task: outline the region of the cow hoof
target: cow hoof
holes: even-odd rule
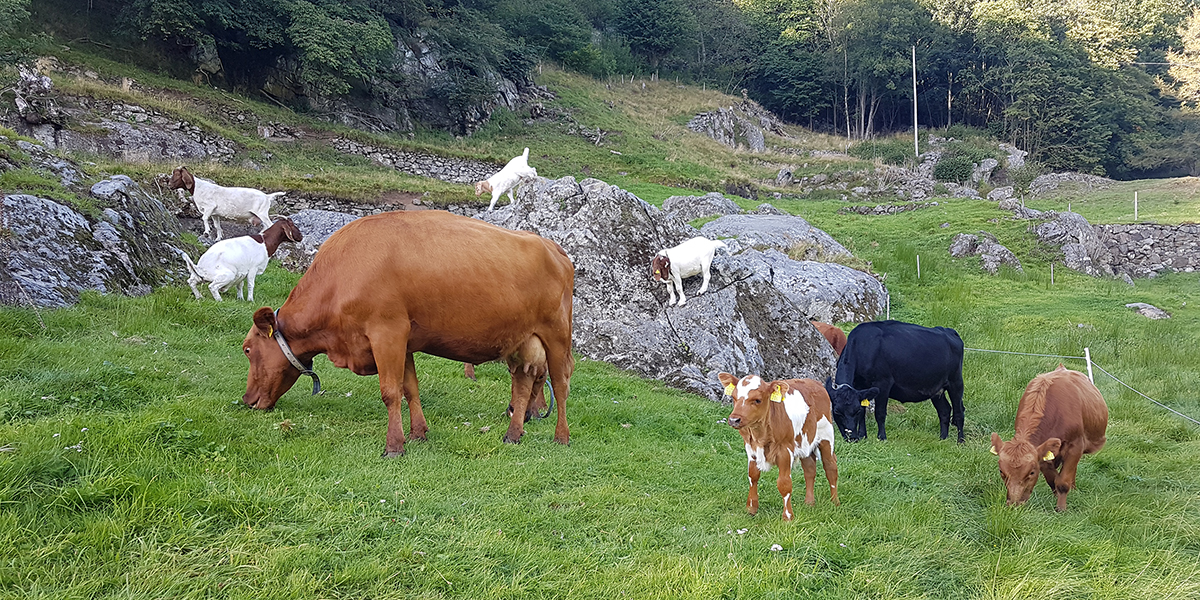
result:
[[[506,444],[519,444],[520,440],[520,436],[514,439],[510,439],[510,436],[506,434],[506,435],[502,437],[502,442]]]
[[[404,449],[399,451],[386,451],[382,454],[381,458],[395,458],[402,457],[405,453]]]
[[[561,438],[557,436],[553,440],[560,445],[569,446],[569,437],[563,437]]]

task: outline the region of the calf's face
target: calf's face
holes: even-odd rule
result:
[[[830,397],[834,419],[845,441],[857,441],[866,437],[866,412],[865,407],[869,406],[869,400],[875,398],[879,392],[878,388],[872,387],[865,390],[858,390],[847,384],[833,384],[832,378],[826,377],[825,388]]]
[[[263,307],[254,313],[254,325],[247,334],[243,344],[243,351],[250,362],[246,392],[243,398],[244,404],[253,408],[266,410],[273,408],[279,398],[291,388],[301,375],[300,371],[290,364],[273,336],[275,328],[275,315],[269,307]]]
[[[1026,440],[1002,442],[998,434],[993,433],[990,451],[999,456],[999,470],[1006,489],[1008,506],[1019,506],[1028,500],[1037,482],[1043,463],[1053,468],[1053,462],[1061,447],[1061,439],[1052,437],[1036,447]]]
[[[769,412],[771,395],[777,391],[781,394],[787,390],[776,390],[781,382],[766,382],[756,375],[748,375],[739,380],[729,373],[720,373],[718,377],[724,387],[726,395],[731,397],[733,401],[733,409],[727,421],[732,428],[739,429],[762,422]]]

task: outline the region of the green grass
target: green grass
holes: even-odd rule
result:
[[[1200,453],[1200,431],[1102,377],[1097,381],[1112,410],[1107,447],[1084,460],[1066,514],[1053,512],[1053,495],[1041,485],[1025,508],[1008,509],[986,440],[993,430],[1010,437],[1016,403],[1027,380],[1058,365],[1054,359],[967,353],[967,443],[937,440],[937,416],[927,402],[888,417],[889,442],[837,443],[842,507],[833,507],[822,492],[815,508],[798,506],[794,523],[780,522],[781,501],[766,475],[759,516],[745,515],[745,461],[738,434],[719,422],[729,408],[630,376],[602,363],[580,361],[568,405],[572,445],[553,444],[553,420],[531,423],[520,446],[502,445],[508,374],[499,363],[482,366],[478,383],[463,379],[459,364],[426,356],[417,360],[431,436],[397,460],[380,459],[386,420],[375,377],[358,377],[317,359],[326,393],[312,398],[299,384],[268,414],[239,406],[247,365],[238,350],[255,303],[195,301],[179,286],[136,299],[86,294],[78,307],[44,312],[46,331],[28,310],[0,310],[0,444],[13,451],[0,453],[0,596],[31,598],[417,598],[808,597],[853,598],[1020,598],[1042,596],[1113,598],[1193,598],[1200,594],[1200,484],[1189,474]],[[1044,257],[1028,242],[1021,223],[987,221],[1003,213],[978,201],[954,200],[933,208],[884,217],[835,214],[840,202],[779,202],[825,229],[887,275],[894,318],[958,328],[969,347],[1074,355],[1089,346],[1096,361],[1135,387],[1188,414],[1200,415],[1200,369],[1193,359],[1200,297],[1196,275],[1173,275],[1128,286],[1060,271],[1051,287]],[[950,259],[945,250],[954,232],[991,230],[1024,261],[1025,273],[981,274],[977,259]],[[278,307],[297,277],[272,266],[256,286],[262,303]],[[1139,299],[1175,312],[1170,321],[1149,321],[1122,307]]]
[[[1084,184],[1068,183],[1048,193],[1046,198],[1034,200],[1027,199],[1027,206],[1041,210],[1065,210],[1069,208],[1083,216],[1093,223],[1134,223],[1134,193],[1138,192],[1138,222],[1154,222],[1164,224],[1195,223],[1200,217],[1200,179],[1191,177],[1169,179],[1117,182],[1103,189],[1097,189]]]

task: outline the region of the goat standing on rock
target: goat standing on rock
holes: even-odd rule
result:
[[[287,192],[265,193],[259,190],[251,188],[221,186],[209,180],[194,177],[185,166],[180,166],[173,171],[168,183],[169,189],[185,189],[191,194],[197,209],[201,214],[204,225],[204,235],[209,235],[210,231],[209,221],[210,217],[216,230],[216,241],[223,237],[219,217],[234,218],[245,218],[256,217],[260,220],[265,231],[272,223],[268,215],[272,202]]]
[[[492,175],[487,180],[476,182],[475,187],[476,197],[486,192],[490,192],[493,196],[487,210],[492,211],[499,197],[507,192],[511,204],[514,200],[513,191],[522,179],[538,177],[536,170],[528,165],[529,148],[526,147],[522,155],[511,159],[502,170]]]
[[[667,285],[670,298],[668,306],[676,304],[674,291],[677,287],[679,294],[678,306],[684,306],[686,302],[683,288],[682,279],[703,274],[703,283],[697,295],[707,292],[710,279],[711,264],[718,248],[728,250],[727,246],[719,240],[712,240],[702,237],[695,237],[672,248],[662,250],[652,259],[651,268],[654,279]]]
[[[226,290],[234,284],[238,283],[238,300],[243,299],[243,285],[248,282],[248,300],[253,301],[255,278],[264,272],[269,260],[283,241],[300,242],[304,237],[292,220],[283,218],[271,225],[260,235],[250,235],[219,241],[211,246],[202,256],[198,263],[193,263],[187,253],[180,251],[191,273],[188,282],[198,301],[202,296],[196,284],[210,280],[209,288],[215,300],[222,301],[220,291]]]

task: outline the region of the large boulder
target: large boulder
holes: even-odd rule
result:
[[[86,215],[58,201],[21,194],[4,196],[3,227],[10,234],[1,242],[6,246],[0,266],[0,302],[55,307],[65,306],[76,302],[80,293],[86,290],[144,296],[154,286],[180,279],[183,264],[174,245],[179,244],[180,224],[157,200],[151,197],[126,176],[120,175],[99,182],[92,187],[91,194],[103,208],[95,214]]]
[[[1076,213],[1063,211],[1057,214],[1053,220],[1045,222],[1037,226],[1034,231],[1040,242],[1061,247],[1064,257],[1064,266],[1095,277],[1115,275],[1112,266],[1113,259],[1108,247],[1085,218]]]
[[[737,256],[756,266],[766,266],[765,270],[755,269],[795,304],[797,308],[809,318],[829,323],[870,321],[886,310],[887,292],[879,280],[867,273],[836,263],[793,260],[778,250],[770,249],[765,251],[748,250]]]
[[[513,204],[478,215],[481,219],[512,229],[532,231],[560,243],[575,263],[574,350],[587,357],[604,361],[712,399],[720,398],[723,390],[716,377],[718,372],[755,373],[768,377],[823,377],[834,372],[835,357],[818,332],[807,322],[810,315],[778,287],[771,260],[794,262],[781,255],[770,258],[754,250],[731,256],[719,253],[714,261],[709,292],[696,296],[702,278],[685,279],[686,307],[668,307],[666,289],[650,279],[649,263],[658,250],[678,244],[698,233],[681,219],[654,208],[627,191],[591,178],[578,183],[572,176],[557,180],[538,179],[520,188]]]
[[[289,217],[296,225],[303,235],[302,242],[282,245],[277,249],[275,256],[284,268],[294,272],[303,272],[307,270],[320,247],[333,233],[348,223],[359,217],[345,213],[324,210],[306,209],[293,214]]]
[[[757,214],[755,215],[728,215],[704,224],[700,231],[702,235],[714,239],[725,239],[732,249],[751,248],[762,250],[773,248],[785,253],[799,245],[819,249],[824,258],[839,255],[851,256],[850,252],[843,246],[822,230],[814,227],[801,217],[790,215]]]
[[[952,257],[959,258],[978,254],[981,258],[981,268],[993,275],[998,273],[1000,265],[1006,264],[1018,271],[1024,271],[1015,254],[999,243],[991,234],[981,231],[979,236],[971,234],[960,233],[953,238],[949,251]]]
[[[742,212],[740,207],[736,203],[717,192],[711,192],[702,196],[672,196],[664,200],[662,207],[663,212],[673,215],[685,221],[690,221],[700,218],[718,215],[738,214]]]

